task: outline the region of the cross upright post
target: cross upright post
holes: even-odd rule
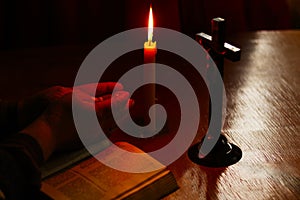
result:
[[[221,18],[214,18],[211,22],[211,29],[212,35],[201,33],[196,34],[196,41],[200,43],[207,51],[216,64],[219,72],[213,72],[216,73],[220,73],[222,78],[224,74],[224,58],[228,59],[232,61],[239,61],[241,56],[241,49],[230,44],[225,42],[225,20]],[[239,161],[242,156],[242,152],[239,147],[235,145],[228,142],[226,137],[221,133],[217,142],[213,149],[204,157],[199,158],[198,153],[200,148],[204,140],[204,137],[201,142],[193,146],[189,150],[189,156],[191,160],[198,164],[210,167],[224,167],[235,163]],[[211,118],[211,102],[210,100],[209,109],[209,123]],[[209,83],[208,88],[212,85],[214,80],[208,80]]]

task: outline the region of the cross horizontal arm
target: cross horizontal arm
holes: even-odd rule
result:
[[[239,61],[241,57],[241,49],[225,42],[224,45],[224,53],[223,51],[225,58],[226,58],[232,61]],[[211,46],[212,40],[212,36],[209,35],[204,33],[197,33],[196,36],[196,41],[200,43],[203,47],[208,48],[212,47]]]

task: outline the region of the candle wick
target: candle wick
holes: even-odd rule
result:
[[[148,40],[148,45],[151,46],[151,40]]]

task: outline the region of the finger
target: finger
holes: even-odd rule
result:
[[[99,83],[97,87],[96,94],[96,96],[100,96],[106,94],[111,93],[114,91],[112,90],[119,91],[123,90],[123,85],[121,83],[115,82],[106,82],[104,83]]]
[[[75,87],[75,88],[80,90],[92,96],[101,96],[105,94],[112,93],[112,92],[115,88],[116,91],[122,90],[123,88],[122,84],[115,82],[104,82],[102,83],[93,83],[82,85]]]
[[[98,112],[105,110],[105,106],[107,109],[111,109],[109,108],[111,105],[111,99],[112,95],[103,95],[105,96],[97,97],[93,98],[96,105],[96,107],[98,110]],[[134,100],[132,99],[128,99],[127,104],[126,102],[126,107],[124,108],[130,109],[134,104]],[[123,103],[122,103],[118,106],[121,107],[123,106]],[[127,94],[125,98],[127,99]],[[124,97],[119,97],[122,98]],[[125,102],[125,99],[124,100]],[[100,105],[97,105],[98,104]]]
[[[111,135],[109,134],[111,133],[118,128],[119,128],[118,125],[124,126],[125,123],[126,125],[127,120],[131,119],[130,118],[130,114],[129,116],[128,113],[127,109],[128,109],[133,106],[134,103],[133,100],[129,99],[125,107],[117,113],[117,115],[113,117],[114,116],[108,116],[104,119],[100,120],[99,122],[102,128],[102,129],[107,136]]]
[[[104,101],[107,100],[111,99],[112,94],[111,96],[111,94],[106,94],[108,95],[105,95],[97,97],[92,97],[92,98],[96,104]]]
[[[129,99],[127,103],[127,108],[129,109],[133,107],[135,102],[134,101],[133,99]]]
[[[102,117],[100,118],[105,118],[109,116],[111,116],[111,109],[112,107],[117,111],[124,109],[128,103],[129,99],[129,93],[124,91],[118,91],[120,92],[115,92],[111,97],[110,99],[105,99],[101,102],[102,101],[95,102],[96,110],[98,115]]]
[[[101,106],[107,107],[105,106],[111,106],[107,104],[109,103],[110,105],[112,96],[111,94],[107,94],[109,95],[105,95],[98,97],[94,97],[93,96],[92,101],[93,99],[96,104],[99,103],[106,104]],[[126,105],[128,109],[132,107],[134,104],[135,103],[133,99],[128,99],[127,103]],[[117,98],[124,98],[121,96],[119,97]],[[125,98],[127,99],[127,93]],[[101,108],[100,104],[98,108]],[[108,100],[110,101],[107,101]]]

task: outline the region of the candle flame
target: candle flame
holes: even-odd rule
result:
[[[152,6],[150,6],[149,16],[148,23],[148,41],[150,42],[152,41],[153,33],[153,27],[154,23],[152,11]]]

